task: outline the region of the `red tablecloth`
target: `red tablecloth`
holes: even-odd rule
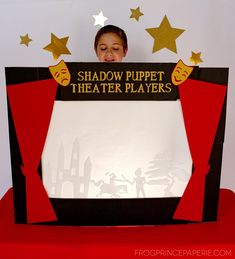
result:
[[[181,225],[147,226],[125,227],[78,227],[44,226],[14,224],[12,194],[11,188],[0,202],[0,259],[15,258],[29,258],[33,259],[42,258],[74,258],[78,259],[91,258],[107,258],[111,259],[116,258],[144,258],[148,257],[174,258],[194,257],[201,258],[235,258],[235,193],[226,189],[221,189],[220,194],[218,222],[187,224]]]

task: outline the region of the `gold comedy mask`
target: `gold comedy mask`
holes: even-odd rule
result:
[[[193,67],[185,65],[182,60],[179,60],[174,69],[172,73],[171,78],[173,84],[176,85],[182,84],[189,76],[193,70]]]

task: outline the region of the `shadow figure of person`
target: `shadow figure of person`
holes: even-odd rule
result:
[[[124,175],[123,177],[124,179],[131,184],[135,184],[136,186],[136,193],[138,199],[140,196],[141,193],[143,198],[144,197],[145,197],[144,185],[146,182],[145,177],[142,176],[142,172],[141,168],[138,168],[135,172],[135,178],[134,176],[133,181],[128,180]]]

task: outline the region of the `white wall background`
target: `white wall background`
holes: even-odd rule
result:
[[[59,62],[53,60],[51,53],[41,49],[50,43],[50,36],[52,32],[59,38],[70,36],[67,45],[72,54],[60,56],[67,62],[78,61],[97,61],[93,48],[94,35],[101,26],[94,26],[94,20],[93,16],[102,11],[108,19],[104,24],[114,24],[120,26],[126,31],[129,41],[129,52],[125,62],[177,62],[180,58],[189,65],[193,65],[189,61],[191,51],[200,52],[203,62],[198,65],[204,67],[229,67],[230,71],[227,111],[226,137],[225,139],[221,186],[235,191],[235,175],[233,167],[233,150],[235,142],[235,117],[233,113],[235,94],[235,34],[234,30],[235,18],[235,2],[231,0],[150,0],[146,1],[140,0],[111,0],[107,1],[101,0],[0,0],[0,198],[11,185],[11,173],[7,115],[4,67],[11,66],[49,66]],[[176,40],[177,48],[177,54],[165,49],[152,54],[153,39],[144,29],[159,26],[165,14],[167,16],[172,27],[185,29],[184,33]],[[139,7],[144,14],[138,22],[129,18],[131,14],[130,9]],[[28,33],[32,41],[28,47],[20,44],[20,36]]]

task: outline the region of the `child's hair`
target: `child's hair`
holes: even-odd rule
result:
[[[127,51],[128,47],[127,37],[125,31],[122,29],[114,25],[107,25],[103,27],[97,32],[97,33],[95,37],[94,46],[96,52],[98,44],[98,43],[101,36],[106,33],[113,33],[117,35],[121,38],[123,45],[123,50],[126,51]]]

